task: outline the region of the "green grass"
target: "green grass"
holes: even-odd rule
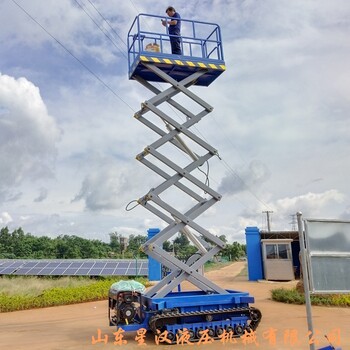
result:
[[[86,286],[95,282],[94,280],[83,277],[73,277],[51,278],[44,278],[32,276],[31,277],[21,276],[12,277],[6,276],[0,277],[0,294],[13,295],[19,295],[36,296],[41,294],[45,290],[53,288],[65,288],[82,286]]]
[[[331,294],[327,295],[311,295],[311,301],[312,305],[327,306],[350,307],[350,294],[334,294],[336,295]],[[271,290],[272,299],[276,301],[291,304],[304,304],[305,302],[304,294],[299,293],[295,288],[291,289],[280,288]]]
[[[24,277],[8,278],[4,277],[0,279],[0,312],[6,312],[54,306],[72,304],[91,301],[102,300],[107,299],[109,289],[112,284],[123,278],[105,278],[93,279],[68,277],[70,278],[50,278]],[[144,278],[137,278],[136,280],[147,286],[149,282]]]

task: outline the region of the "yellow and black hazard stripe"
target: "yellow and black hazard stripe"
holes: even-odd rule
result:
[[[184,60],[175,59],[163,58],[148,56],[141,55],[139,59],[143,62],[154,63],[159,63],[183,66],[192,67],[196,67],[212,69],[219,70],[226,70],[226,66],[223,64],[218,64],[199,62]]]

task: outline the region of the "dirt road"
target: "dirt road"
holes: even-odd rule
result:
[[[0,314],[0,349],[28,350],[99,349],[113,349],[120,348],[131,350],[143,348],[135,339],[136,333],[125,333],[123,338],[127,343],[122,345],[114,344],[114,328],[108,326],[107,317],[107,301],[101,301],[74,305]],[[224,268],[206,273],[207,277],[216,283],[225,288],[248,292],[255,297],[255,306],[261,310],[263,317],[254,337],[244,339],[237,339],[237,343],[228,343],[224,344],[217,340],[212,343],[199,344],[209,350],[223,346],[227,349],[247,349],[308,350],[307,325],[306,311],[305,306],[288,305],[271,301],[270,296],[270,290],[281,286],[288,287],[292,283],[248,282],[245,277],[235,277],[245,265],[242,261]],[[341,308],[312,307],[315,333],[316,349],[328,345],[323,335],[328,334],[335,343],[340,342],[343,350],[350,349],[350,308]],[[153,350],[161,348],[165,350],[178,348],[182,345],[156,345],[152,335],[147,335],[145,349]],[[98,329],[101,329],[100,341],[92,345],[92,339],[98,340]],[[196,348],[198,343],[191,348]]]

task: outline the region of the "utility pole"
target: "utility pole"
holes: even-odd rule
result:
[[[270,221],[270,212],[272,215],[273,211],[262,211],[262,213],[266,213],[267,219],[267,231],[270,232],[271,232]]]

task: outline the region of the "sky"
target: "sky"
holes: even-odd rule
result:
[[[213,112],[196,125],[195,131],[217,150],[221,156],[210,159],[210,186],[223,195],[222,199],[199,218],[198,222],[216,236],[225,235],[229,241],[245,242],[244,230],[247,225],[267,229],[266,211],[271,211],[271,230],[290,230],[296,228],[294,216],[299,211],[307,218],[350,220],[350,2],[346,0],[233,0],[193,1],[175,0],[170,4],[152,0],[59,0],[0,0],[0,227],[18,228],[37,236],[77,235],[86,238],[108,241],[111,231],[125,236],[143,234],[151,227],[165,228],[165,223],[140,205],[129,211],[125,210],[128,203],[141,197],[162,181],[134,158],[155,139],[155,135],[133,117],[140,104],[153,96],[144,86],[128,78],[126,34],[139,12],[163,16],[168,5],[173,5],[183,18],[220,24],[222,33],[226,71],[208,87],[193,87],[193,91],[213,107]],[[181,207],[181,198],[173,199]]]

